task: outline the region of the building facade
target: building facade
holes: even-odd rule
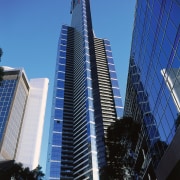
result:
[[[48,79],[33,79],[29,82],[23,69],[17,69],[6,67],[4,67],[4,73],[2,81],[0,83],[0,121],[1,125],[0,132],[0,161],[9,160],[15,160],[16,162],[20,162],[26,167],[32,169],[36,168],[39,163],[43,125],[44,119],[46,102],[48,86]]]
[[[142,128],[136,150],[135,155],[136,161],[135,166],[135,170],[140,179],[167,179],[175,174],[175,170],[180,161],[179,154],[180,151],[177,139],[179,138],[179,124],[178,120],[179,114],[179,100],[180,96],[179,92],[180,84],[180,80],[179,76],[180,70],[180,17],[180,3],[176,0],[137,0],[133,33],[128,76],[125,102],[124,113],[125,116],[132,116],[137,121],[141,122]]]
[[[47,78],[37,78],[35,79],[30,79],[29,82],[30,88],[24,114],[18,146],[15,159],[18,162],[23,162],[24,167],[28,167],[31,169],[35,169],[39,164],[40,157],[41,151],[41,147],[42,139],[44,124],[46,108],[46,103],[48,91],[48,87],[49,81]]]
[[[72,0],[71,5],[71,11],[72,17],[71,26],[62,25],[62,28],[59,40],[55,74],[54,89],[52,112],[52,116],[50,128],[49,145],[46,175],[48,179],[95,179],[99,179],[101,173],[101,169],[107,164],[106,159],[106,149],[105,145],[106,133],[108,126],[118,118],[122,116],[123,109],[112,54],[109,40],[96,38],[93,33],[89,0]]]

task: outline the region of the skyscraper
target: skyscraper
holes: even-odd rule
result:
[[[24,69],[19,69],[4,67],[4,73],[2,81],[0,83],[0,146],[0,161],[9,160],[14,160],[17,162],[21,162],[23,165],[32,169],[36,168],[39,163],[39,159],[41,146],[42,135],[44,119],[46,103],[47,94],[48,86],[48,79],[44,78],[34,79],[28,80],[25,73]]]
[[[59,40],[55,74],[54,89],[52,112],[52,116],[50,128],[49,144],[47,168],[46,174],[48,179],[99,179],[101,170],[106,164],[106,146],[105,148],[106,131],[109,125],[117,118],[121,117],[123,109],[121,99],[116,73],[111,51],[110,42],[106,39],[100,39],[95,37],[93,31],[91,19],[90,5],[89,0],[72,0],[70,13],[72,14],[72,19],[71,26],[63,25],[62,28]]]
[[[171,177],[177,173],[177,168],[180,162],[180,149],[178,141],[180,137],[179,120],[179,102],[180,96],[179,91],[180,83],[179,79],[180,65],[180,17],[180,4],[178,0],[137,0],[132,43],[130,57],[128,78],[125,102],[124,113],[127,116],[132,116],[137,121],[141,122],[142,128],[137,145],[135,155],[136,160],[135,169],[140,179],[155,179],[157,175],[157,179],[176,179]]]

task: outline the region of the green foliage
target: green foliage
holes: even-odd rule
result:
[[[2,67],[0,67],[0,83],[3,79],[4,73],[4,68]]]
[[[140,125],[134,121],[133,120],[133,119],[129,117],[125,117],[120,120],[118,120],[109,127],[107,134],[107,140],[106,145],[107,143],[108,157],[108,164],[106,168],[105,166],[104,172],[110,177],[104,179],[124,179],[124,178],[128,179],[132,179],[131,175],[133,171],[134,158],[134,152],[135,148],[138,138],[138,134],[140,130]]]
[[[180,113],[179,115],[178,113],[177,118],[175,122],[175,130],[176,132],[180,124]]]
[[[0,48],[0,60],[1,62],[1,58],[3,54],[2,48]]]
[[[0,58],[3,54],[2,48],[1,47],[0,50]]]
[[[41,170],[41,166],[38,165],[34,170],[30,171],[31,170],[27,167],[24,168],[22,163],[14,163],[14,161],[7,161],[9,162],[1,163],[0,166],[0,179],[7,180],[13,179],[16,180],[40,180],[44,177],[44,173]]]

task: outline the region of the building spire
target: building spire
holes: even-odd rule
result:
[[[81,3],[81,0],[72,0],[71,3],[71,8],[70,13],[72,14],[73,11],[76,5]]]

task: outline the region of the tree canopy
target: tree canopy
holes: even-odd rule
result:
[[[0,60],[1,62],[1,58],[3,54],[2,48],[0,48]]]
[[[41,180],[44,176],[44,174],[41,169],[41,166],[38,165],[35,169],[31,170],[27,167],[23,167],[23,164],[21,163],[16,163],[13,161],[7,161],[0,163],[0,179],[7,180],[13,179],[16,180]]]
[[[107,135],[107,140],[106,145],[107,143],[108,157],[108,164],[105,168],[106,174],[110,177],[107,179],[131,179],[131,175],[133,170],[134,158],[134,152],[136,144],[138,139],[138,135],[140,130],[140,125],[131,118],[129,117],[123,117],[122,119],[118,120],[117,120],[108,128]]]
[[[4,68],[2,67],[0,67],[0,83],[3,79],[4,73]]]

